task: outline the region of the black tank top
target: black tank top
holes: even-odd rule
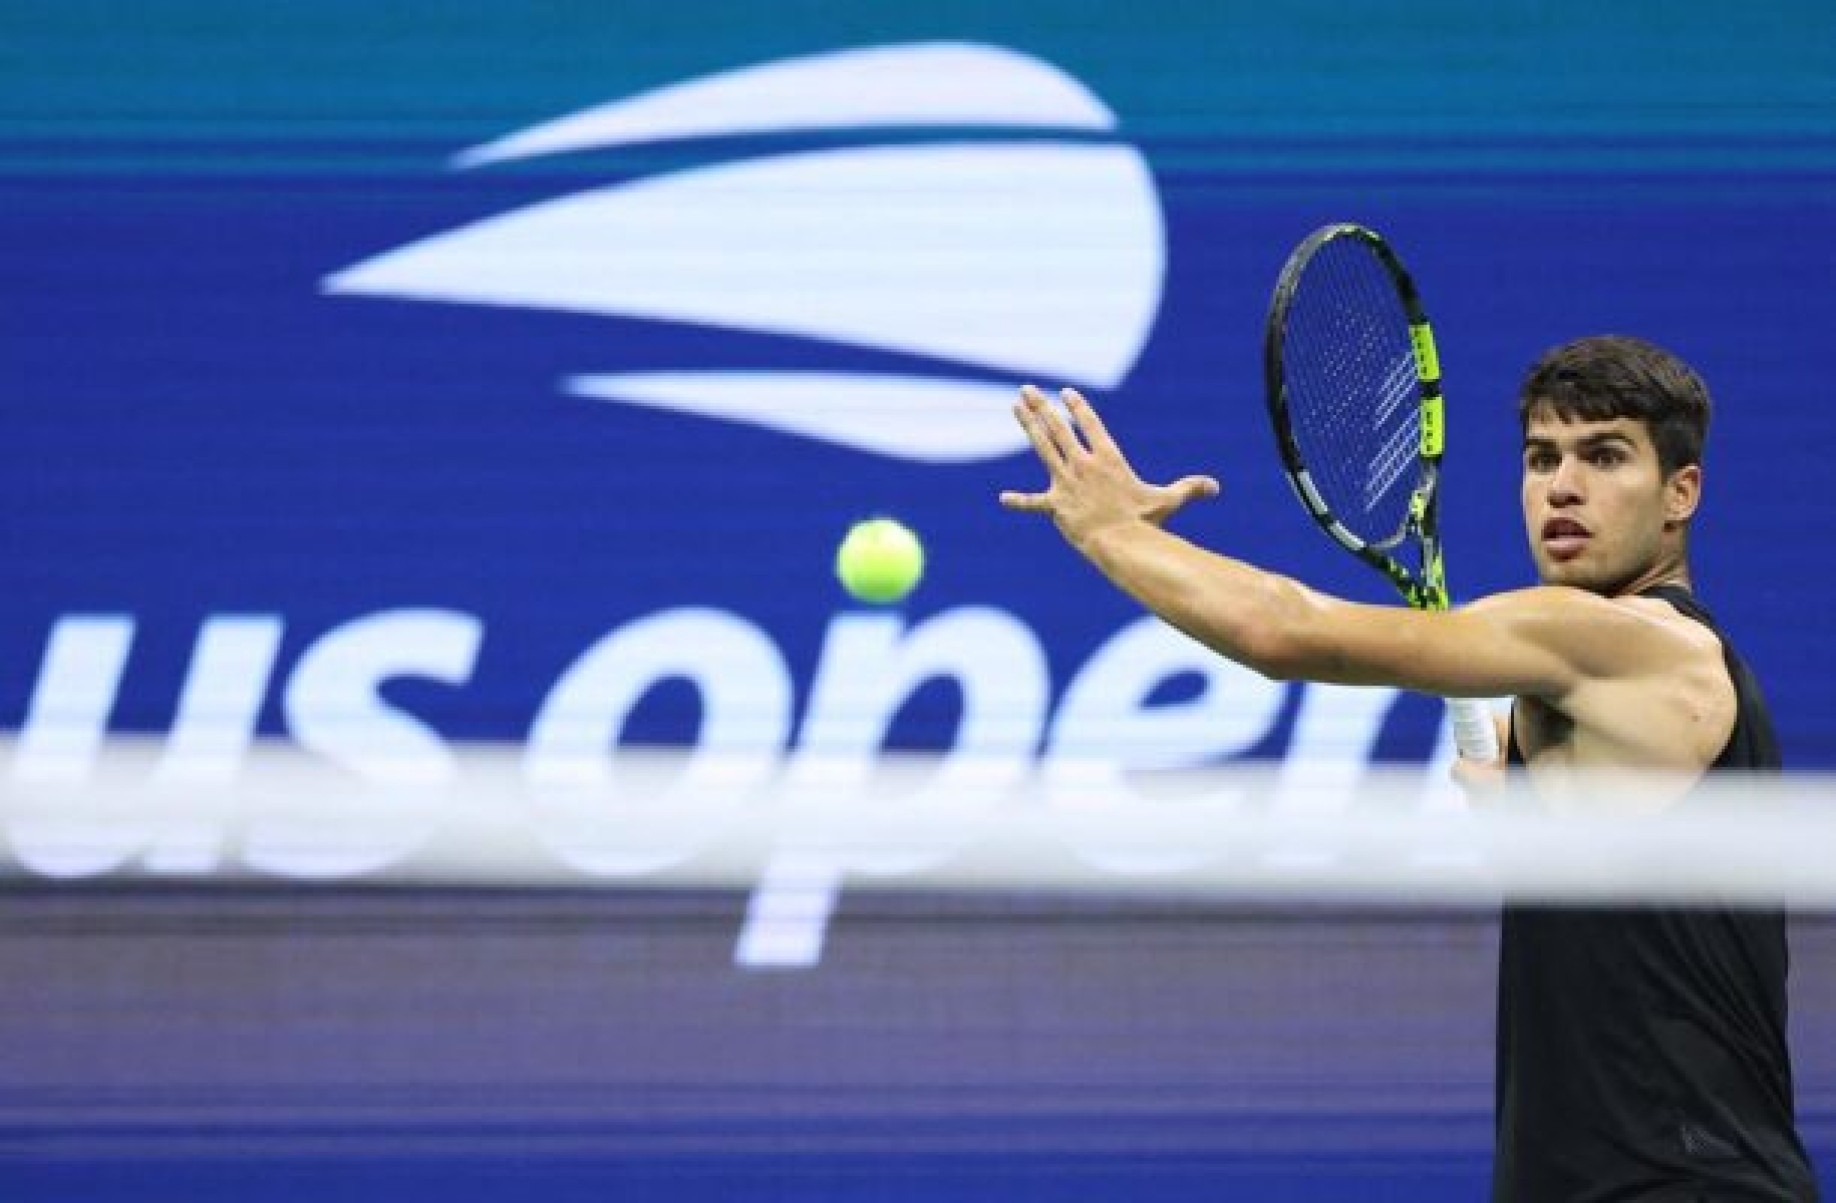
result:
[[[1619,1203],[1697,1200],[1815,1201],[1818,1190],[1795,1126],[1786,1033],[1787,952],[1784,915],[1780,911],[1638,907],[1597,909],[1505,906],[1499,970],[1494,1203]],[[1781,763],[1770,719],[1755,679],[1723,637],[1724,658],[1738,698],[1735,725],[1713,769],[1776,771]],[[1682,587],[1657,586],[1641,595],[1660,598],[1720,634],[1707,612]],[[1513,726],[1507,761],[1524,764]]]

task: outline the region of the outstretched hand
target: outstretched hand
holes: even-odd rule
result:
[[[1049,515],[1068,541],[1080,547],[1103,529],[1142,520],[1158,526],[1191,501],[1218,495],[1219,483],[1210,476],[1186,476],[1166,485],[1150,485],[1139,478],[1088,401],[1073,388],[1060,391],[1071,417],[1069,423],[1038,388],[1026,384],[1013,410],[1049,475],[1049,486],[1044,492],[1026,493],[1011,490],[1000,493],[1000,504],[1012,510]]]

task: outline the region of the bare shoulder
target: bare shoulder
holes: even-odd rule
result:
[[[1544,585],[1498,594],[1470,603],[1466,611],[1509,630],[1513,635],[1557,649],[1581,678],[1622,678],[1678,666],[1679,662],[1708,657],[1719,663],[1720,643],[1714,632],[1658,599],[1639,597],[1607,597],[1573,587]]]
[[[1590,634],[1573,640],[1592,665],[1562,697],[1520,698],[1521,743],[1532,766],[1646,767],[1698,771],[1720,753],[1736,718],[1737,700],[1716,632],[1659,599],[1638,597],[1605,598],[1583,594],[1580,598],[1551,599],[1551,606],[1587,621]]]
[[[1719,657],[1723,646],[1719,636],[1707,625],[1682,613],[1666,601],[1653,597],[1630,596],[1610,599],[1598,599],[1623,614],[1641,630],[1649,628],[1654,638],[1670,641],[1680,650],[1689,650]]]

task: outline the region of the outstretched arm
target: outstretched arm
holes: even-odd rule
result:
[[[1165,487],[1141,482],[1089,403],[1073,389],[1062,392],[1072,420],[1068,423],[1039,390],[1028,385],[1014,411],[1050,476],[1046,492],[1005,492],[1000,500],[1011,509],[1050,515],[1066,539],[1114,583],[1154,613],[1219,653],[1272,677],[1395,686],[1448,696],[1532,695],[1559,703],[1584,681],[1637,672],[1672,652],[1654,626],[1598,597],[1575,590],[1542,588],[1495,596],[1457,610],[1440,613],[1359,604],[1319,593],[1290,579],[1203,549],[1161,528],[1166,518],[1193,499],[1214,496],[1219,488],[1209,477],[1188,477]]]

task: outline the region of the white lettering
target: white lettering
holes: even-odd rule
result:
[[[58,802],[64,786],[77,786],[90,775],[100,751],[135,633],[135,619],[126,615],[66,616],[55,624],[18,740],[10,774],[15,781],[31,787],[45,803],[16,812],[9,826],[15,854],[29,870],[51,878],[80,878],[114,871],[143,846],[147,837],[147,816],[126,814],[103,824],[74,813]]]
[[[535,714],[506,792],[527,792],[529,807],[492,818],[459,813],[441,789],[456,770],[455,752],[430,725],[381,696],[387,682],[410,677],[459,686],[471,681],[484,633],[480,618],[452,610],[387,610],[340,625],[306,649],[280,696],[287,728],[307,754],[272,793],[237,788],[276,665],[285,623],[280,615],[213,615],[203,622],[164,747],[125,745],[105,784],[97,771],[137,629],[132,615],[69,615],[54,625],[13,758],[8,830],[22,866],[44,877],[84,877],[122,871],[140,854],[152,874],[200,875],[244,869],[290,879],[343,879],[397,867],[444,830],[479,820],[498,824],[504,856],[555,856],[570,869],[595,878],[669,876],[687,882],[741,848],[768,850],[734,954],[743,966],[816,965],[839,892],[851,877],[902,877],[947,862],[975,832],[937,818],[954,803],[998,796],[1040,761],[1050,805],[1069,807],[1065,853],[1116,874],[1161,874],[1229,854],[1230,825],[1195,821],[1192,841],[1117,847],[1112,823],[1103,842],[1077,838],[1078,805],[1162,807],[1155,819],[1178,819],[1182,802],[1218,811],[1218,798],[1181,797],[1181,769],[1206,769],[1257,749],[1278,722],[1291,688],[1221,659],[1157,620],[1144,618],[1115,633],[1073,676],[1054,710],[1049,670],[1036,634],[1014,615],[993,608],[958,608],[912,626],[895,612],[845,611],[830,622],[795,742],[796,684],[774,639],[756,624],[721,610],[689,607],[658,612],[610,631],[562,672]],[[1398,695],[1395,690],[1310,685],[1300,691],[1292,739],[1269,803],[1287,811],[1351,796]],[[941,682],[961,691],[959,724],[942,757],[905,764],[885,747],[901,714],[923,687]],[[633,710],[667,681],[686,681],[700,700],[699,727],[689,745],[655,757],[625,741]],[[842,834],[816,822],[732,827],[731,802],[765,793],[845,806],[863,820]],[[1321,849],[1298,846],[1267,851],[1280,864],[1320,864]],[[224,860],[231,832],[241,833],[236,864]]]
[[[1222,658],[1156,618],[1142,618],[1104,643],[1070,684],[1053,722],[1042,772],[1047,783],[1071,815],[1080,802],[1099,800],[1107,807],[1122,799],[1145,806],[1178,806],[1180,797],[1144,793],[1142,774],[1208,766],[1244,753],[1269,734],[1280,714],[1288,687]],[[1176,851],[1163,846],[1138,849],[1078,841],[1078,854],[1093,866],[1128,873],[1169,872],[1219,856],[1219,848],[1202,840]],[[1147,704],[1153,690],[1165,681],[1194,675],[1202,686],[1195,697],[1178,703]],[[1221,801],[1213,794],[1202,801],[1214,810]],[[1228,830],[1214,832],[1220,846],[1229,839]]]
[[[1401,695],[1397,690],[1385,687],[1358,687],[1315,683],[1305,689],[1288,753],[1282,763],[1273,807],[1280,812],[1331,814],[1342,810],[1353,797],[1358,780],[1363,776],[1386,716]],[[1265,862],[1287,868],[1321,867],[1337,862],[1336,842],[1326,835],[1319,844],[1287,843],[1268,849],[1263,856]]]
[[[358,776],[353,782],[326,781],[322,803],[305,815],[267,807],[248,829],[243,855],[250,867],[285,877],[332,879],[360,876],[400,860],[426,839],[438,818],[426,793],[409,787],[434,785],[450,776],[454,768],[452,753],[431,726],[383,701],[378,689],[389,680],[411,677],[462,685],[472,674],[482,636],[482,623],[476,617],[455,611],[410,609],[383,612],[346,623],[323,636],[306,651],[289,679],[282,702],[289,730],[299,745]],[[392,789],[370,788],[370,783],[389,783]]]
[[[963,608],[936,616],[908,631],[897,615],[844,614],[831,621],[789,779],[798,790],[859,798],[861,805],[895,807],[912,821],[892,827],[897,836],[870,847],[783,847],[772,859],[750,901],[735,957],[741,965],[785,967],[816,964],[836,896],[848,872],[895,876],[948,855],[955,844],[950,832],[925,819],[925,802],[968,788],[996,788],[1020,779],[1033,755],[1050,695],[1045,657],[1030,629],[1009,615],[989,608]],[[943,763],[915,791],[904,782],[891,798],[875,797],[874,778],[884,741],[898,710],[922,684],[937,679],[954,680],[962,690],[962,718]]]
[[[555,684],[531,726],[525,750],[525,774],[541,791],[535,820],[539,835],[564,862],[596,877],[641,876],[686,858],[713,833],[714,827],[610,820],[601,804],[607,784],[617,785],[621,802],[635,797],[648,806],[691,803],[699,796],[738,797],[762,784],[778,766],[789,734],[793,694],[791,675],[777,647],[761,629],[739,617],[711,609],[685,608],[656,614],[613,631],[579,657]],[[688,680],[699,692],[702,708],[700,731],[686,764],[660,783],[640,765],[620,765],[613,751],[633,706],[658,683],[675,678]]]
[[[260,709],[268,688],[284,628],[278,616],[220,616],[208,619],[200,631],[170,736],[154,774],[171,806],[160,808],[166,817],[155,831],[144,861],[150,872],[193,876],[211,871],[220,861],[231,796],[226,790],[195,788],[232,782],[253,740]]]
[[[413,610],[387,611],[349,622],[325,634],[305,652],[289,679],[283,701],[289,731],[300,745],[366,777],[431,781],[449,774],[453,757],[440,736],[429,725],[383,701],[378,689],[389,680],[410,677],[463,685],[473,671],[482,637],[482,623],[474,616],[451,610]]]
[[[128,615],[65,616],[53,627],[39,675],[21,729],[12,770],[14,776],[36,780],[78,780],[87,775],[101,747],[134,638],[136,621]]]

